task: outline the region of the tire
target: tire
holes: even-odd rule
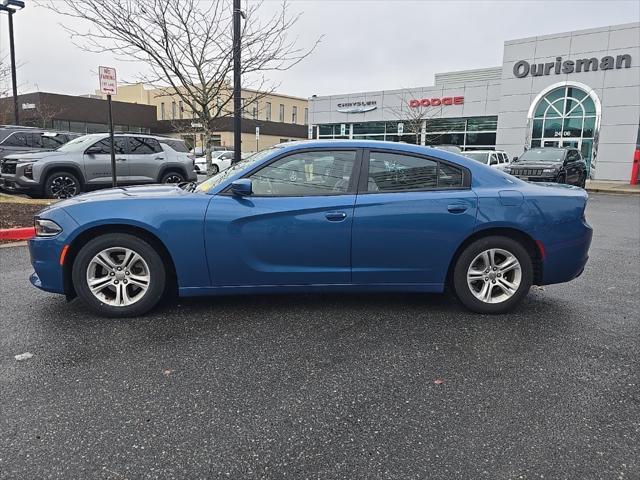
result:
[[[217,175],[215,174],[219,173],[219,169],[218,165],[214,164],[212,164],[211,174],[213,175]]]
[[[579,186],[584,189],[586,188],[586,172],[583,172],[581,175],[578,185]]]
[[[176,184],[185,182],[185,178],[183,174],[179,172],[175,171],[171,171],[164,173],[162,177],[161,178],[160,183],[166,184],[169,183],[176,183]]]
[[[130,317],[142,315],[157,305],[163,296],[167,280],[166,269],[161,257],[149,243],[134,235],[122,233],[110,233],[95,238],[84,245],[75,258],[72,268],[72,279],[75,290],[79,297],[91,310],[99,315],[109,317]],[[94,294],[89,286],[91,280],[96,285]]]
[[[55,199],[61,199],[74,197],[82,192],[82,186],[76,175],[68,171],[58,171],[48,175],[46,178],[43,191],[46,198]]]
[[[517,306],[527,294],[531,286],[533,278],[533,268],[531,258],[526,249],[517,241],[507,237],[499,236],[491,236],[477,240],[466,247],[457,260],[454,268],[453,277],[454,290],[458,298],[465,307],[477,313],[490,314],[499,314],[508,312]],[[506,260],[513,258],[517,260],[517,266],[501,270],[499,265],[504,265]],[[485,263],[485,259],[490,260],[490,253],[485,257],[483,253],[493,251],[494,262]],[[512,292],[507,293],[506,282],[512,285],[518,285]],[[478,298],[488,291],[489,301]]]
[[[565,174],[560,174],[557,179],[557,183],[564,184],[566,184],[567,183],[566,176]]]

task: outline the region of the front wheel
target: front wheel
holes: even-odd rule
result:
[[[464,306],[473,311],[480,313],[498,314],[508,312],[518,305],[527,294],[531,286],[533,277],[533,270],[531,258],[526,249],[518,242],[508,237],[494,236],[480,239],[467,246],[458,259],[454,268],[453,280],[455,293]]]
[[[88,242],[78,253],[72,266],[72,278],[75,291],[89,308],[100,315],[112,317],[126,317],[142,315],[158,304],[165,289],[166,281],[166,269],[160,256],[150,244],[136,236],[122,233],[112,233],[100,236]]]
[[[54,199],[64,199],[73,197],[81,193],[81,185],[79,180],[72,172],[60,171],[51,174],[46,178],[44,188],[44,193],[47,198]]]

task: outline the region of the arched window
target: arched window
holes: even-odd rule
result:
[[[533,112],[530,147],[553,147],[562,146],[579,148],[589,167],[593,156],[594,140],[596,133],[598,112],[593,98],[588,92],[575,86],[565,85],[552,89],[542,96],[538,101]]]

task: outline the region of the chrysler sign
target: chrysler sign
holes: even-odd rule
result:
[[[337,104],[336,111],[343,113],[361,113],[373,110],[377,108],[377,103],[374,99],[374,101],[361,101],[342,103]]]
[[[518,78],[523,78],[529,75],[534,76],[540,76],[553,74],[567,74],[603,70],[627,68],[631,68],[631,55],[627,54],[622,54],[615,57],[611,56],[605,56],[600,59],[595,57],[572,60],[563,60],[561,56],[556,57],[555,62],[532,64],[524,60],[517,61],[513,67],[513,75]]]

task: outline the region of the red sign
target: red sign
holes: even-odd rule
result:
[[[409,101],[409,105],[411,108],[426,107],[432,106],[434,107],[439,106],[460,105],[464,103],[464,96],[456,96],[454,97],[430,98],[417,99],[413,99]]]

